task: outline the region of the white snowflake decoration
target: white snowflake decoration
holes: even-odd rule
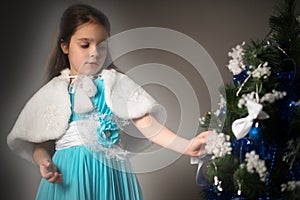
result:
[[[246,159],[245,157],[246,164],[244,164],[244,163],[240,165],[241,168],[246,167],[247,171],[251,173],[258,173],[259,176],[261,181],[265,181],[267,174],[267,169],[265,165],[265,161],[260,159],[258,155],[254,152],[256,151],[252,151],[249,153],[248,151],[245,155]]]
[[[206,120],[205,117],[205,116],[201,117],[199,119],[200,124],[203,125],[204,125]],[[206,113],[209,115],[211,115],[211,112]]]
[[[234,48],[232,48],[232,51],[228,53],[228,56],[232,58],[229,60],[229,64],[227,66],[229,70],[234,74],[232,75],[236,75],[240,73],[247,68],[243,62],[244,48],[242,47],[246,44],[245,43],[244,41],[241,45],[238,45]]]
[[[244,105],[245,107],[248,100],[256,102],[256,94],[257,96],[256,92],[253,91],[253,92],[245,94],[243,94],[239,100],[238,105],[239,108],[242,108]]]
[[[266,62],[263,64],[261,64],[255,69],[251,72],[249,72],[253,78],[255,78],[262,79],[260,78],[267,79],[271,74],[271,69],[272,68],[268,67],[268,63]]]
[[[288,191],[293,191],[297,189],[300,189],[300,181],[288,181],[288,182],[281,185],[281,190],[282,192],[287,190]]]
[[[231,154],[232,146],[231,148],[230,136],[223,133],[219,133],[219,135],[216,131],[212,131],[214,132],[208,136],[206,140],[206,144],[205,148],[208,154],[212,154],[212,159],[225,156],[225,155],[230,154]]]
[[[266,93],[260,100],[261,103],[268,102],[268,103],[272,103],[276,100],[281,99],[285,96],[286,96],[287,93],[285,91],[281,92],[280,91],[272,90],[272,93]]]
[[[220,95],[220,102],[218,103],[219,107],[219,109],[215,109],[217,110],[213,113],[217,116],[219,116],[221,113],[221,109],[227,108],[226,107],[226,101],[224,97],[222,96],[224,95]]]

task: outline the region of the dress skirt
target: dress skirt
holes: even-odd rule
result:
[[[107,158],[103,152],[92,153],[84,146],[75,146],[69,148],[56,151],[53,157],[53,161],[56,165],[63,178],[62,183],[58,184],[49,183],[46,179],[41,180],[36,197],[37,200],[143,200],[142,192],[135,174],[132,171],[130,164],[128,160],[118,160],[114,158]]]

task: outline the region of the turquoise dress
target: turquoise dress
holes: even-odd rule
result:
[[[84,143],[80,144],[81,140],[75,141],[71,141],[76,145],[70,146],[56,150],[52,159],[63,177],[63,182],[60,184],[54,184],[50,183],[44,179],[41,180],[36,197],[37,200],[143,200],[142,192],[135,174],[132,171],[131,166],[126,156],[121,155],[121,159],[117,156],[109,155],[110,150],[116,151],[121,149],[114,147],[120,143],[120,136],[118,127],[112,118],[113,114],[105,102],[103,80],[99,78],[94,81],[98,91],[95,96],[91,98],[95,108],[92,115],[91,112],[88,116],[96,117],[98,126],[96,129],[96,142],[100,148],[97,151]],[[72,114],[70,120],[70,127],[80,121],[87,117],[73,112],[74,94],[70,94],[72,106]]]

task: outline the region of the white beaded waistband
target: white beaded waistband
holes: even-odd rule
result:
[[[56,145],[55,148],[56,150],[60,150],[75,146],[79,146],[83,145],[83,142],[78,130],[76,126],[76,121],[69,123],[69,127],[66,132],[61,138],[56,141]]]
[[[56,141],[56,145],[55,149],[60,150],[76,146],[87,146],[92,153],[97,152],[103,152],[106,158],[110,158],[108,159],[114,158],[118,160],[122,160],[126,159],[128,152],[122,148],[121,148],[120,144],[113,145],[110,147],[106,147],[98,143],[97,140],[96,130],[94,126],[95,124],[96,123],[92,123],[93,125],[89,124],[90,120],[78,120],[80,121],[75,121],[70,123],[68,128],[66,132],[61,138]],[[82,129],[83,127],[84,131]],[[85,135],[80,135],[83,134]]]

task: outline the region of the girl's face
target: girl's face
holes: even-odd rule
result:
[[[70,67],[71,75],[76,75],[80,74],[89,75],[93,75],[100,71],[103,65],[106,58],[107,52],[107,45],[106,41],[108,34],[106,30],[103,25],[95,23],[85,23],[77,28],[76,32],[72,35],[70,41],[69,45],[64,42],[61,45],[62,51],[69,56],[68,57],[70,63]]]

